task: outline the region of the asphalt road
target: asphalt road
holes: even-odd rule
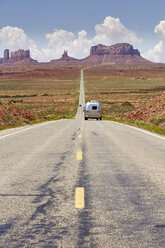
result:
[[[56,248],[68,247],[83,248],[165,248],[165,137],[157,135],[138,129],[110,121],[83,120],[82,107],[78,107],[76,118],[71,120],[66,120],[53,121],[32,126],[0,131],[0,248],[12,247],[45,248],[49,247]],[[83,75],[81,76],[80,103],[84,106]]]

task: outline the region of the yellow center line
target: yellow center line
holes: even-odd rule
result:
[[[78,137],[80,140],[82,138],[82,134],[79,134]]]
[[[84,188],[83,187],[79,187],[75,189],[75,208],[84,208],[85,204],[84,197]]]
[[[77,151],[77,157],[76,155],[77,159],[78,160],[82,160],[82,151]]]

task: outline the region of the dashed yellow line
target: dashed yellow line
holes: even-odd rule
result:
[[[84,188],[83,187],[79,187],[75,189],[75,208],[84,208],[85,204],[84,197]]]
[[[82,151],[77,151],[77,155],[76,156],[77,160],[82,160]]]
[[[78,137],[80,140],[82,138],[82,134],[79,134]]]

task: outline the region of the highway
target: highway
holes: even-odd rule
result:
[[[110,121],[100,121],[92,120],[84,121],[82,107],[78,106],[77,116],[73,119],[66,119],[47,122],[35,125],[0,131],[0,248],[41,248],[103,248],[165,248],[165,137],[122,124]],[[79,104],[84,105],[85,101],[84,96],[83,71],[81,71],[80,93]]]

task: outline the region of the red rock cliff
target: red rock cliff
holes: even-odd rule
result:
[[[22,60],[23,59],[30,58],[30,51],[28,50],[17,50],[19,51],[11,52],[11,58],[10,59],[14,61]]]
[[[111,55],[136,55],[140,56],[140,52],[136,49],[133,49],[133,46],[127,43],[117,43],[117,44],[110,46],[106,46],[101,44],[94,46],[91,47],[90,51],[90,55],[106,55],[104,54]]]
[[[30,52],[31,51],[27,50],[20,49],[14,52],[11,52],[11,56],[9,56],[9,49],[6,49],[4,52],[4,57],[1,64],[3,65],[1,66],[23,65],[35,65],[39,63],[37,61],[32,59],[30,56]]]

